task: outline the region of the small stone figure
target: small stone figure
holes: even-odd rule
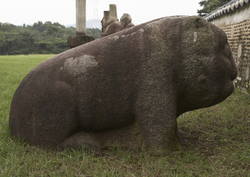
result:
[[[135,26],[132,22],[132,19],[130,15],[126,13],[124,13],[120,20],[120,21],[122,25],[122,29],[124,29],[129,28]]]
[[[135,26],[132,22],[132,19],[130,15],[126,13],[124,13],[119,22],[118,17],[117,19],[116,5],[112,4],[110,6],[110,11],[104,11],[104,16],[101,22],[102,24],[102,32],[101,36],[103,37],[120,31],[124,29],[129,28]]]
[[[116,17],[109,16],[109,11],[104,11],[104,17],[101,22],[102,24],[102,32],[101,36],[103,37],[108,35],[111,34],[115,33],[122,30],[122,25],[118,20]]]

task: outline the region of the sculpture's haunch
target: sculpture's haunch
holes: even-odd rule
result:
[[[133,27],[67,51],[45,61],[33,69],[24,79],[16,91],[12,101],[10,115],[10,126],[12,136],[21,138],[33,145],[51,147],[76,147],[83,146],[94,151],[100,151],[102,147],[113,141],[117,141],[125,146],[134,146],[139,147],[141,142],[145,144],[146,150],[156,155],[161,155],[178,148],[178,134],[176,118],[184,112],[217,104],[227,98],[233,91],[234,87],[232,82],[236,76],[236,69],[226,35],[223,31],[202,18],[195,17],[167,17]]]

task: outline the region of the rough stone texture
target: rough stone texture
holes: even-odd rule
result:
[[[76,148],[82,145],[91,151],[101,151],[103,147],[113,143],[130,148],[141,147],[142,142],[145,146],[147,151],[155,155],[165,155],[171,151],[179,148],[178,139],[177,117],[184,112],[213,105],[222,101],[232,93],[234,88],[232,81],[236,76],[236,69],[225,33],[202,18],[195,17],[168,17],[156,20],[130,28],[64,52],[45,61],[36,67],[26,76],[17,89],[12,100],[9,123],[12,136],[27,141],[30,145],[52,147],[71,147]]]
[[[77,35],[75,36],[69,36],[67,40],[68,40],[68,46],[71,48],[73,48],[78,46],[89,42],[94,40],[95,39],[91,36],[81,35]]]

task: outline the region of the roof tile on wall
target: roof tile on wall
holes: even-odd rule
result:
[[[221,7],[210,13],[203,17],[207,20],[211,20],[222,15],[238,9],[240,7],[244,6],[250,2],[249,0],[233,0],[229,2]]]

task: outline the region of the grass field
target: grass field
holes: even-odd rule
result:
[[[85,153],[84,150],[67,150],[58,152],[29,146],[16,140],[11,139],[8,126],[8,119],[12,97],[16,89],[23,78],[31,69],[44,60],[54,55],[21,55],[19,56],[0,56],[0,176],[6,177],[13,176],[37,176],[52,177],[63,176],[67,177],[76,176],[99,176],[103,177],[122,176],[176,176],[191,177],[206,176],[225,177],[223,176],[241,177],[250,176],[250,97],[241,91],[237,90],[225,101],[215,106],[208,108],[186,113],[178,118],[179,128],[187,133],[183,141],[181,150],[172,153],[164,157],[154,157],[149,155],[143,151],[137,152],[116,148],[104,151],[103,154],[96,156]]]

